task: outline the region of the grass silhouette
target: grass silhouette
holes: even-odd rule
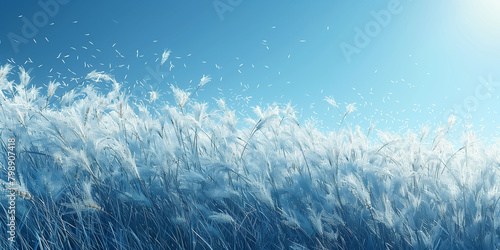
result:
[[[17,138],[17,178],[16,195],[17,247],[24,249],[164,249],[466,249],[494,249],[500,247],[500,168],[499,147],[484,147],[471,130],[465,132],[458,150],[446,139],[454,118],[433,133],[425,126],[419,134],[409,131],[403,135],[378,132],[377,139],[369,138],[358,128],[344,128],[324,134],[310,124],[300,124],[291,106],[255,107],[256,118],[247,125],[239,123],[234,111],[228,109],[223,100],[217,100],[219,108],[211,111],[207,105],[190,99],[191,94],[177,88],[172,88],[178,104],[157,109],[132,103],[113,78],[101,72],[91,72],[87,79],[97,82],[104,80],[114,84],[110,93],[98,93],[92,85],[66,92],[57,98],[58,82],[49,83],[44,97],[41,89],[31,86],[29,74],[21,67],[18,84],[9,80],[13,67],[6,64],[0,68],[0,154],[7,155],[6,141],[13,136]],[[11,243],[3,236],[0,241],[1,249],[8,249]],[[3,195],[0,202],[5,215],[7,210],[7,197]],[[3,177],[0,181],[0,189],[8,193],[8,185]],[[0,163],[5,177],[7,160],[2,157]],[[355,109],[353,105],[347,108],[342,120]],[[1,225],[7,225],[7,216],[0,216]],[[211,79],[204,77],[199,88]]]

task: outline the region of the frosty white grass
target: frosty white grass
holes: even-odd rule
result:
[[[91,85],[66,93],[59,98],[54,94],[59,84],[50,82],[47,91],[31,86],[29,75],[22,69],[19,84],[8,80],[11,69],[9,65],[0,68],[0,111],[1,155],[6,155],[6,141],[13,134],[17,139],[17,236],[17,247],[25,249],[162,249],[457,249],[494,249],[500,247],[500,177],[500,147],[484,147],[471,130],[464,133],[461,146],[454,147],[448,140],[447,132],[453,121],[429,134],[425,127],[420,133],[366,135],[358,129],[344,129],[326,134],[321,133],[310,124],[299,124],[292,107],[255,108],[255,119],[241,122],[222,100],[218,101],[218,110],[210,111],[206,104],[195,103],[188,93],[174,89],[178,104],[159,109],[133,104],[112,78],[113,90],[106,94],[96,92]],[[2,226],[6,224],[6,196],[0,196],[3,212],[0,218]],[[10,243],[2,233],[0,247],[6,249]],[[0,189],[6,189],[7,185],[2,177]],[[4,172],[7,159],[0,159]],[[105,75],[99,75],[98,79],[105,80]]]

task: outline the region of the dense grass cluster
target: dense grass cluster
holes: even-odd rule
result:
[[[206,104],[194,102],[189,93],[173,87],[176,104],[158,108],[132,102],[113,79],[96,72],[88,75],[88,81],[109,81],[114,87],[109,93],[99,93],[91,84],[56,97],[57,82],[48,83],[47,91],[31,86],[29,75],[21,69],[19,84],[9,80],[10,65],[0,67],[0,155],[7,155],[6,140],[13,135],[17,138],[18,194],[16,219],[18,224],[17,247],[25,249],[163,249],[479,249],[500,249],[500,147],[484,147],[471,130],[464,133],[461,146],[456,147],[450,142],[447,134],[454,121],[431,132],[425,126],[420,133],[393,134],[348,128],[326,134],[322,133],[311,124],[300,124],[291,106],[255,108],[255,119],[238,120],[234,112],[220,99],[216,110],[209,109]],[[6,237],[0,237],[0,248],[7,249],[9,245]],[[5,213],[7,198],[3,194],[0,202]],[[6,161],[2,156],[0,162],[4,177]],[[7,185],[2,177],[0,188],[4,194]],[[0,225],[6,225],[6,215],[2,213]],[[6,235],[6,226],[0,230]]]

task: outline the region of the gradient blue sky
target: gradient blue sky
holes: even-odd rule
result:
[[[212,98],[225,97],[232,107],[246,115],[250,114],[248,107],[275,102],[295,104],[303,120],[313,117],[323,122],[318,126],[325,130],[337,129],[342,116],[324,101],[326,96],[333,96],[343,111],[347,103],[355,103],[358,110],[347,118],[347,123],[367,129],[371,122],[378,122],[376,128],[395,132],[446,122],[449,112],[457,112],[458,121],[466,114],[480,136],[490,139],[499,137],[500,125],[497,117],[500,107],[500,16],[500,0],[456,1],[407,0],[393,1],[197,1],[193,0],[173,1],[69,1],[65,4],[59,4],[59,9],[43,24],[44,9],[35,1],[14,1],[4,2],[0,11],[0,65],[12,60],[28,69],[32,69],[33,84],[43,86],[53,77],[67,83],[69,88],[83,82],[81,78],[94,69],[112,74],[135,94],[143,96],[153,89],[162,93],[160,103],[173,100],[169,94],[168,83],[184,89],[196,86],[203,75],[210,75],[213,80],[200,91],[197,99],[213,103]],[[390,5],[398,6],[398,10],[362,48],[347,60],[340,47],[343,43],[354,45],[357,28],[363,30],[377,20],[372,14],[390,10]],[[24,19],[33,22],[33,17],[38,17],[39,29],[14,50],[8,34],[23,36]],[[170,59],[175,66],[170,72],[168,62],[160,68],[157,60],[165,48],[172,51]],[[488,89],[484,88],[479,78],[493,77]],[[221,13],[214,7],[214,3],[228,7],[232,10]],[[241,98],[252,96],[248,103]],[[459,132],[463,131],[463,127],[457,126]],[[93,67],[85,67],[85,62]]]

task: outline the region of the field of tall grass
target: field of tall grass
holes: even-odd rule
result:
[[[176,103],[160,108],[134,101],[112,77],[94,71],[86,77],[89,82],[109,82],[113,89],[103,94],[92,83],[69,91],[60,91],[58,82],[51,82],[44,88],[37,88],[23,69],[5,65],[0,68],[0,164],[2,170],[0,188],[6,195],[7,140],[13,136],[17,139],[17,164],[16,243],[7,241],[7,195],[0,196],[2,206],[0,248],[7,249],[12,246],[22,249],[356,249],[500,249],[500,145],[485,147],[472,131],[464,131],[460,145],[454,145],[448,133],[455,121],[452,116],[445,125],[434,128],[423,127],[421,131],[397,134],[345,126],[329,133],[321,132],[311,123],[301,123],[290,105],[255,107],[253,118],[238,117],[223,100],[217,100],[218,108],[197,102],[189,92],[171,87]],[[197,88],[202,87],[211,79],[204,77]],[[344,117],[353,109],[347,106]]]

